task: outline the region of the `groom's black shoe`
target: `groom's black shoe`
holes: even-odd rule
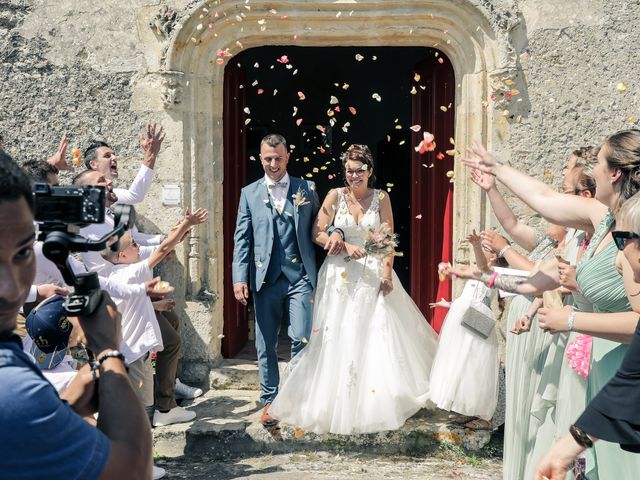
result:
[[[267,403],[266,404],[261,415],[260,422],[264,427],[268,428],[272,428],[278,425],[278,420],[274,419],[268,412],[269,409],[271,405],[271,402]]]

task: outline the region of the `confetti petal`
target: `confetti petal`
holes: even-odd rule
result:
[[[259,95],[263,93],[265,91],[261,88],[257,90],[257,94],[259,94]]]
[[[304,93],[300,91],[299,90],[298,95],[299,99],[301,100],[305,100],[306,97]]]
[[[422,214],[419,214],[414,217],[417,219],[422,219]]]
[[[333,105],[338,104],[339,102],[338,98],[334,96],[331,96],[330,100],[330,104]]]
[[[416,125],[418,124],[411,126],[410,129],[411,130],[415,132],[419,132],[421,129],[421,125]]]
[[[357,111],[355,107],[349,107],[349,111],[354,115],[356,115]]]
[[[616,90],[621,93],[625,92],[627,89],[626,85],[622,82],[618,82],[616,85]]]
[[[289,60],[287,55],[283,55],[278,59],[276,61],[282,64],[286,64],[289,63]]]
[[[249,107],[245,107],[243,110],[246,114],[250,114],[250,109]]]
[[[419,82],[421,78],[420,74],[416,73],[414,76],[414,80],[415,82]]]
[[[382,98],[378,93],[374,93],[371,97],[379,102],[381,102]]]
[[[302,124],[303,120],[303,118],[300,118],[296,120],[296,125],[299,126]]]
[[[360,54],[356,54],[355,57],[356,60],[360,62],[361,61],[365,58]]]

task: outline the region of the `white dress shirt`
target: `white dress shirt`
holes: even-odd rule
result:
[[[154,170],[142,164],[129,189],[114,188],[113,190],[118,198],[117,203],[134,205],[142,202],[148,192],[155,174]]]
[[[126,300],[116,299],[115,303],[121,315],[122,335],[122,342],[120,346],[120,350],[129,364],[143,357],[146,353],[163,350],[162,336],[151,300],[146,294],[132,296]],[[152,279],[153,273],[147,259],[134,264],[123,264],[113,265],[110,276],[110,280],[126,284],[140,284]]]
[[[38,241],[34,243],[34,252],[36,260],[36,273],[32,288],[37,290],[37,286],[43,284],[55,284],[61,286],[65,286],[65,282],[61,273],[54,263],[44,256],[42,249],[43,242]],[[112,298],[126,299],[133,295],[138,295],[146,292],[144,284],[128,284],[114,281],[105,276],[99,276],[100,287],[109,293]],[[70,267],[74,274],[87,273],[84,265],[73,256],[69,256]],[[36,300],[36,294],[32,299],[28,298],[27,302],[31,302]]]
[[[99,239],[113,230],[115,225],[114,215],[109,208],[105,213],[105,222],[101,224],[91,224],[85,227],[80,230],[80,235],[93,240]],[[89,271],[96,271],[107,275],[110,265],[107,261],[102,258],[99,252],[82,252],[81,255],[82,260]],[[135,226],[131,230],[132,237],[138,245],[149,246],[159,245],[162,241],[163,235],[152,235],[139,232]]]
[[[286,186],[282,185],[274,186],[275,182],[266,175],[265,176],[264,184],[266,186],[270,196],[272,204],[280,213],[283,212],[286,200],[286,196],[289,190],[290,183],[290,179],[288,173],[286,173],[278,183],[286,184]]]

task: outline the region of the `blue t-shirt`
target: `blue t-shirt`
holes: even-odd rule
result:
[[[98,477],[106,465],[110,451],[109,440],[101,431],[90,425],[61,400],[53,386],[45,379],[39,370],[22,350],[22,344],[17,336],[7,339],[0,339],[0,476],[3,480],[47,478],[82,479],[94,479]]]

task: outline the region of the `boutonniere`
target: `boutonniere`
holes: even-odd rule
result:
[[[292,195],[293,202],[296,209],[296,212],[299,207],[310,203],[307,198],[306,193],[301,187],[299,187],[296,193]]]

